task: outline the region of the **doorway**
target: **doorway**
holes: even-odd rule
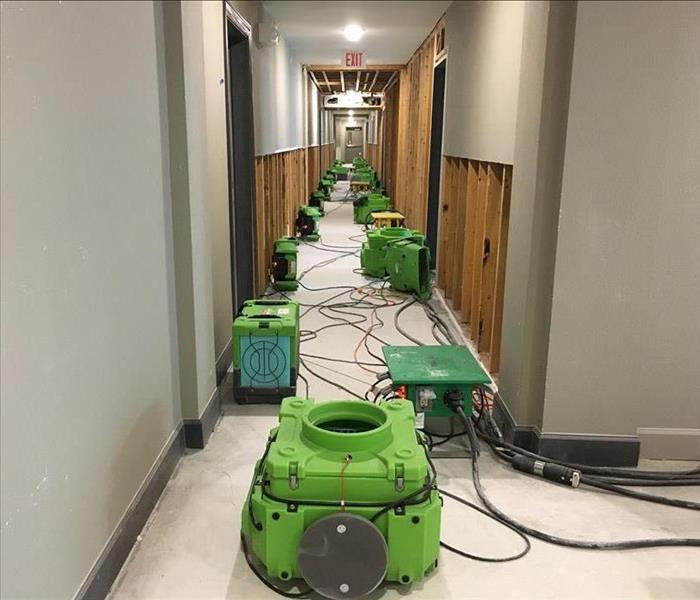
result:
[[[446,66],[446,59],[434,67],[431,131],[429,165],[429,183],[427,213],[427,239],[430,251],[430,269],[435,269],[437,253],[438,228],[440,205],[440,190],[441,160],[443,129],[444,101]]]
[[[344,131],[344,157],[343,159],[345,163],[352,163],[353,159],[362,155],[364,146],[364,134],[363,127],[357,126],[350,126],[346,125]]]
[[[227,113],[227,140],[229,183],[229,220],[231,236],[231,269],[233,314],[235,315],[243,302],[255,296],[255,214],[254,207],[255,189],[254,138],[252,84],[249,39],[250,33],[244,24],[238,22],[236,13],[225,3],[225,78]]]

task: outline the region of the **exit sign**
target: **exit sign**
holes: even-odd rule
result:
[[[342,63],[344,67],[359,68],[365,68],[365,53],[362,51],[354,51],[345,51]]]

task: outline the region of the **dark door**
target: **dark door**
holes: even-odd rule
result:
[[[434,68],[434,72],[430,149],[429,170],[429,191],[427,211],[427,230],[426,234],[431,256],[430,266],[434,270],[437,251],[437,240],[440,202],[439,198],[440,190],[440,178],[443,124],[445,79],[445,69],[446,61],[444,60]]]
[[[231,20],[226,18],[226,78],[229,180],[229,203],[230,209],[232,294],[234,315],[242,302],[255,296],[255,231],[254,142],[252,88],[249,39]]]

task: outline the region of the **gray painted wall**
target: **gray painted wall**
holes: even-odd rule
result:
[[[528,2],[525,8],[518,102],[505,285],[501,356],[500,389],[517,423],[542,426],[545,381],[560,198],[576,11],[576,4],[565,2]]]
[[[232,313],[229,232],[225,97],[224,86],[220,83],[223,76],[223,16],[221,5],[215,2],[182,2],[182,37],[188,173],[189,177],[189,216],[192,267],[193,311],[196,381],[196,398],[183,398],[183,417],[198,418],[203,412],[216,389],[215,360],[230,339]]]
[[[167,159],[162,121],[165,114],[159,82],[158,48],[153,4],[140,2],[80,3],[3,2],[0,9],[1,41],[0,127],[1,135],[1,370],[0,393],[1,451],[0,520],[2,555],[0,594],[5,598],[69,598],[74,595],[180,420]]]
[[[546,430],[631,434],[639,427],[700,428],[700,5],[696,3],[599,2],[579,3],[561,203],[543,425]]]
[[[445,16],[448,57],[445,99],[443,154],[460,157],[513,164],[524,11],[526,3],[518,1],[482,1],[476,2],[452,2]]]

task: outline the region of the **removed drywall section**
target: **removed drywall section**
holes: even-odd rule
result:
[[[557,248],[543,427],[548,431],[635,434],[638,428],[700,428],[700,411],[700,171],[700,7],[697,3],[581,2],[578,9]]]
[[[445,14],[446,41],[448,56],[444,121],[443,155],[500,163],[513,164],[524,16],[526,2],[517,1],[490,1],[486,2],[453,2]]]
[[[505,283],[501,362],[499,380],[501,392],[516,422],[522,425],[542,426],[542,417],[548,345],[561,184],[576,13],[576,4],[564,2],[528,2],[525,8],[515,141],[512,196]]]
[[[159,455],[180,422],[172,258],[168,231],[172,228],[168,184],[167,133],[164,123],[154,6],[151,2],[39,3],[1,3],[0,8],[1,45],[0,88],[1,302],[0,381],[0,516],[1,564],[0,595],[4,598],[73,598]]]

